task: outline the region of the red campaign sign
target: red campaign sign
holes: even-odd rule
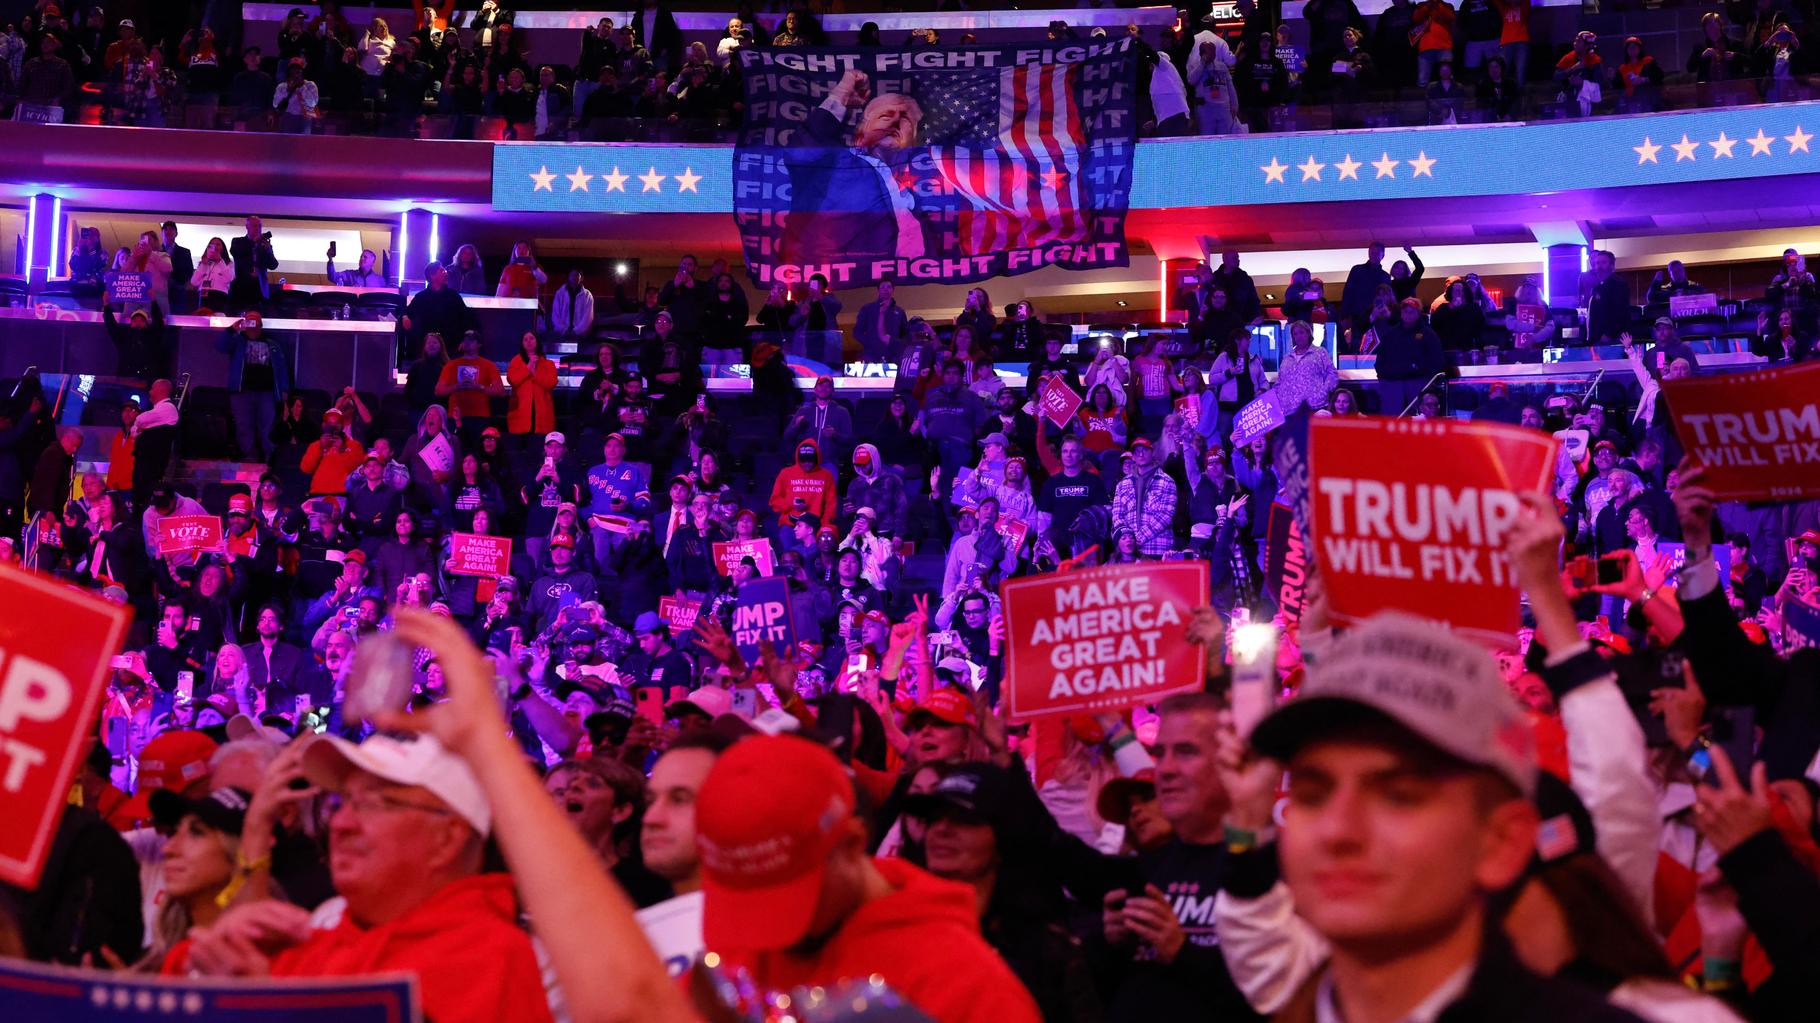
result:
[[[1175,412],[1179,415],[1189,428],[1194,429],[1199,427],[1201,406],[1199,395],[1188,395],[1177,399],[1174,406]]]
[[[1820,496],[1820,364],[1811,362],[1793,367],[1662,381],[1662,386],[1674,418],[1676,433],[1688,454],[1706,466],[1706,484],[1719,500],[1797,500]]]
[[[1194,609],[1208,604],[1210,584],[1206,562],[1186,561],[1121,565],[1011,579],[1001,585],[1008,653],[1006,683],[1012,719],[1109,711],[1155,702],[1168,695],[1199,690],[1205,681],[1202,649],[1184,641],[1184,629]]]
[[[1004,538],[1008,548],[1013,551],[1020,551],[1029,532],[1029,526],[1023,522],[1001,516],[995,521],[995,528],[999,535]]]
[[[450,570],[453,575],[485,577],[497,579],[510,573],[512,538],[456,532],[451,534],[451,559],[455,564]]]
[[[1506,555],[1507,534],[1521,514],[1520,493],[1544,491],[1553,474],[1557,441],[1538,431],[1492,423],[1372,417],[1318,418],[1310,421],[1310,516],[1314,556],[1322,574],[1332,614],[1341,623],[1357,622],[1381,610],[1398,610],[1447,623],[1477,641],[1495,646],[1513,646],[1520,623],[1518,589]]]
[[[38,575],[0,564],[0,821],[0,880],[30,889],[37,883],[68,796],[72,779],[92,734],[111,659],[118,650],[132,613],[126,606],[115,605]]]
[[[701,610],[701,601],[682,600],[669,596],[659,597],[657,608],[658,617],[669,626],[673,636],[692,630]]]
[[[770,540],[765,538],[751,540],[718,542],[713,543],[713,551],[718,573],[724,576],[730,575],[732,566],[749,556],[755,559],[759,576],[771,576],[774,571],[774,558]]]
[[[217,516],[202,515],[198,516],[167,516],[158,521],[158,551],[160,557],[175,554],[220,552],[224,549],[222,520]]]
[[[1065,426],[1074,416],[1082,404],[1084,399],[1058,377],[1052,377],[1040,392],[1040,408],[1042,415],[1059,428]]]

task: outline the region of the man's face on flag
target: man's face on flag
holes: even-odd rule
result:
[[[922,117],[922,110],[913,98],[900,93],[886,93],[873,98],[865,108],[853,142],[856,147],[866,149],[882,146],[892,148],[909,148],[915,144],[918,126]]]

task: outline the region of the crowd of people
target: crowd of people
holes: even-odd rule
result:
[[[57,0],[39,0],[0,33],[0,98],[24,121],[76,120],[84,87],[96,88],[104,123],[314,133],[333,121],[335,132],[413,137],[598,140],[712,138],[740,124],[744,105],[737,51],[829,44],[812,6],[762,15],[745,3],[711,39],[687,39],[663,0],[641,8],[623,25],[606,16],[583,33],[574,62],[533,63],[511,5],[485,0],[471,10],[413,0],[414,23],[391,26],[383,16],[355,22],[335,0],[290,10],[270,47],[247,42],[239,11],[119,2],[65,9]],[[1636,35],[1603,47],[1591,30],[1551,43],[1532,23],[1530,0],[1398,0],[1369,20],[1351,0],[1314,0],[1302,14],[1304,28],[1283,20],[1278,0],[1241,0],[1223,22],[1205,2],[1183,9],[1174,27],[1144,32],[1134,23],[1123,28],[1145,51],[1139,81],[1144,135],[1176,135],[1289,130],[1299,104],[1335,104],[1335,126],[1364,125],[1363,100],[1412,101],[1419,112],[1372,113],[1373,122],[1445,123],[1657,110],[1667,79],[1753,86],[1757,97],[1772,103],[1797,98],[1812,69],[1803,42],[1814,26],[1797,5],[1730,3],[1706,16],[1684,68],[1665,69]],[[890,39],[868,21],[852,44],[911,48],[978,41],[970,31],[945,38],[933,27]],[[1108,35],[1104,27],[1086,33],[1058,20],[1048,27],[1048,40],[1085,40]]]
[[[260,222],[226,248],[241,318],[221,334],[240,439],[271,471],[225,501],[217,550],[168,549],[163,519],[209,512],[168,473],[179,422],[156,303],[111,323],[124,365],[154,381],[100,469],[76,473],[81,431],[57,427],[30,379],[0,425],[7,558],[135,609],[45,881],[7,894],[0,946],[35,959],[180,975],[283,978],[412,971],[433,1020],[694,1018],[674,974],[726,970],[778,990],[873,976],[938,1020],[1347,1019],[1799,1020],[1820,1003],[1820,852],[1814,827],[1820,745],[1806,615],[1820,613],[1820,502],[1716,504],[1678,445],[1658,381],[1702,370],[1672,327],[1632,339],[1602,254],[1588,277],[1591,334],[1610,321],[1636,367],[1638,393],[1487,394],[1474,413],[1563,438],[1551,492],[1530,502],[1510,549],[1531,619],[1521,649],[1493,655],[1400,615],[1333,632],[1315,572],[1299,614],[1265,583],[1279,435],[1234,440],[1236,411],[1274,387],[1287,414],[1360,415],[1366,392],[1342,386],[1310,323],[1327,319],[1320,281],[1300,274],[1285,299],[1290,346],[1271,380],[1248,345],[1261,304],[1235,252],[1198,276],[1185,348],[1107,343],[1073,354],[1018,301],[1001,320],[983,286],[944,330],[902,313],[888,284],[858,313],[855,344],[907,367],[882,407],[849,406],[831,378],[730,400],[702,388],[702,364],[731,358],[782,367],[776,353],[713,345],[713,324],[749,318],[690,258],[657,294],[635,352],[603,343],[575,393],[558,398],[554,363],[531,332],[505,367],[484,357],[458,296],[489,285],[476,260],[432,265],[403,322],[415,425],[390,434],[351,388],[321,410],[291,396],[287,349],[263,333]],[[1205,648],[1205,691],[1097,717],[1008,721],[1003,582],[1035,574],[1163,560],[1204,561],[1212,599],[1172,641]],[[1413,250],[1387,270],[1380,246],[1349,277],[1339,309],[1398,308],[1400,322],[1335,316],[1362,351],[1461,351],[1454,318],[1486,314],[1476,280],[1461,278],[1428,313],[1413,296],[1424,269]],[[1284,706],[1252,731],[1228,707],[1228,624],[1243,619],[1276,629]],[[795,642],[742,654],[732,635],[744,583],[785,579]],[[1806,355],[1815,285],[1795,253],[1776,282],[1778,359]],[[1373,396],[1385,414],[1444,415],[1442,395],[1413,373],[1407,395],[1386,375]],[[761,306],[758,322],[834,325],[828,294]],[[467,568],[466,543],[510,540],[506,570]],[[1084,400],[1072,416],[1050,415],[1037,398],[1055,380]],[[1007,386],[993,359],[1029,360],[1024,387]],[[540,274],[525,248],[496,282]],[[1697,287],[1672,266],[1650,290]],[[147,232],[142,261],[174,244]]]

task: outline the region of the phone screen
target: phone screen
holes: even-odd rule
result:
[[[637,690],[635,701],[636,709],[640,715],[655,724],[661,725],[665,721],[664,702],[664,694],[662,690],[654,687],[643,687]]]
[[[1599,584],[1604,585],[1616,584],[1622,581],[1624,577],[1624,569],[1623,562],[1616,558],[1601,558],[1597,566],[1597,579]]]

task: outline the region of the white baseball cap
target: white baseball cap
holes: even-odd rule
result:
[[[264,741],[280,746],[288,745],[292,738],[280,730],[264,724],[251,716],[243,713],[234,716],[228,720],[225,727],[228,738],[232,741]]]
[[[483,836],[490,832],[491,808],[470,766],[428,735],[407,739],[375,734],[359,745],[333,735],[322,735],[311,741],[303,753],[303,771],[310,782],[332,791],[342,791],[349,774],[357,769],[398,785],[421,787],[435,795]]]

